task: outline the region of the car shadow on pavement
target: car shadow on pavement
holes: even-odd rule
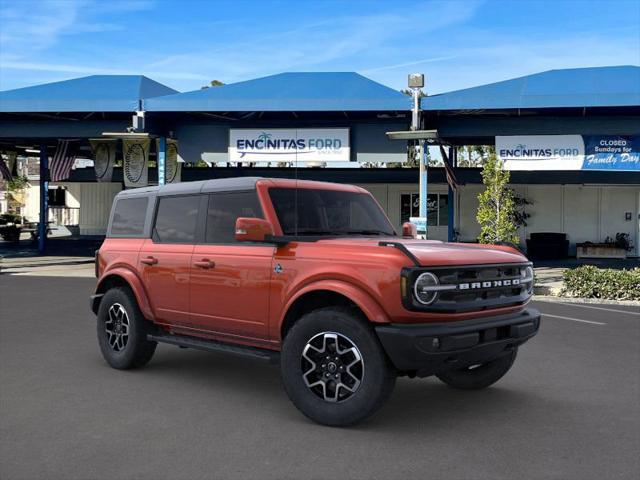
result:
[[[530,389],[522,390],[509,384],[508,375],[502,382],[482,391],[465,391],[452,389],[433,377],[418,379],[398,378],[395,390],[387,404],[373,417],[363,423],[349,428],[355,431],[368,431],[406,433],[427,428],[433,430],[465,427],[465,423],[478,426],[478,422],[509,419],[515,422],[550,407],[548,399],[543,409],[541,399]],[[278,421],[313,424],[298,412],[286,397],[280,377],[279,366],[236,356],[163,347],[145,369],[145,374],[165,379],[168,386],[175,386],[177,382],[195,383],[202,389],[204,401],[209,388],[214,395],[224,391],[226,397],[240,401],[247,399],[258,399],[261,405],[269,406],[269,414],[282,416]]]

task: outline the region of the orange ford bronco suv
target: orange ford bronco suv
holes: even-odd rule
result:
[[[151,360],[158,342],[189,348],[227,352],[280,363],[284,387],[293,404],[313,421],[329,425],[346,425],[360,421],[377,411],[391,394],[397,375],[425,377],[433,375],[454,388],[483,389],[500,379],[512,366],[519,347],[538,332],[541,314],[525,307],[532,295],[533,269],[525,257],[512,247],[453,244],[414,239],[407,224],[399,237],[375,199],[365,190],[355,186],[292,180],[240,178],[195,182],[122,191],[114,200],[106,239],[96,255],[97,288],[89,303],[97,318],[97,333],[100,350],[110,366],[119,369],[139,368]]]

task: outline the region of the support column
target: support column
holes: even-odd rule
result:
[[[157,162],[158,180],[158,185],[165,185],[166,181],[166,138],[161,136],[158,140]]]
[[[448,209],[447,213],[448,221],[448,241],[451,242],[454,240],[454,226],[455,210],[454,205],[455,199],[454,192],[451,186],[452,185],[448,185]],[[449,154],[449,158],[451,167],[454,168],[457,166],[457,150],[455,146],[451,146]]]
[[[49,171],[48,158],[46,148],[46,144],[40,144],[40,164],[39,168],[40,184],[40,206],[38,232],[38,249],[40,254],[43,256],[46,250],[48,218],[48,187]]]
[[[428,153],[426,144],[424,140],[420,140],[419,144],[420,172],[419,199],[419,216],[425,219],[425,230],[424,235],[418,235],[426,240],[428,228],[426,217],[427,217],[427,194],[428,178],[427,171]]]

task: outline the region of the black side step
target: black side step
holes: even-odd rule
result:
[[[156,335],[152,334],[147,334],[147,340],[174,345],[181,347],[190,348],[207,351],[222,352],[257,359],[271,363],[275,363],[279,362],[280,353],[275,351],[253,347],[234,345],[229,344],[212,340],[207,340],[199,338],[179,335],[163,334]]]

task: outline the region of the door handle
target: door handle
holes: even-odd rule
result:
[[[158,263],[158,262],[157,258],[150,256],[148,256],[148,257],[140,259],[140,262],[145,264],[148,265],[154,265]]]
[[[206,269],[214,268],[215,266],[215,262],[211,261],[208,259],[203,259],[200,261],[195,261],[193,265],[201,268]]]

